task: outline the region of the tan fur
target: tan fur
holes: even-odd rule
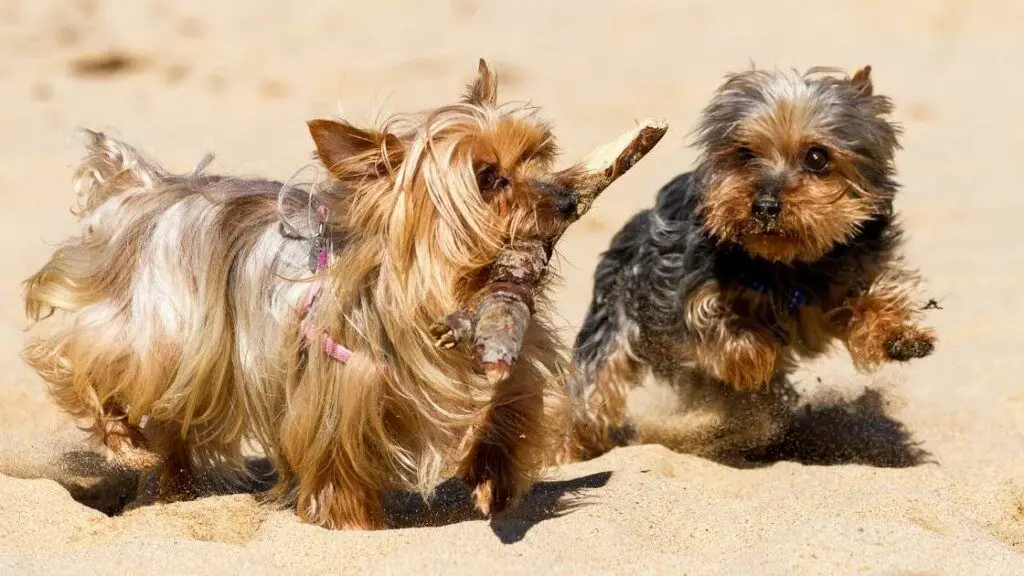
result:
[[[826,352],[837,338],[845,344],[858,370],[871,371],[884,362],[893,360],[886,347],[900,344],[933,346],[936,339],[931,329],[916,327],[913,322],[919,315],[919,276],[903,268],[891,254],[880,254],[875,266],[867,266],[869,286],[865,292],[846,296],[844,290],[850,289],[838,279],[831,299],[814,305],[801,307],[796,315],[790,316],[775,309],[769,297],[749,289],[734,287],[724,291],[713,281],[709,281],[690,298],[687,309],[687,324],[700,336],[681,353],[736,390],[762,390],[779,370],[794,365],[799,358],[812,359]],[[772,337],[772,332],[785,336],[789,346],[781,346]]]
[[[919,328],[912,322],[919,314],[918,275],[901,267],[900,259],[890,253],[880,253],[872,261],[859,263],[869,285],[862,291],[837,278],[830,298],[816,305],[804,306],[793,316],[777,311],[768,296],[736,285],[724,290],[712,279],[695,291],[687,301],[685,323],[698,337],[675,350],[659,350],[659,342],[646,343],[648,353],[687,366],[699,366],[702,371],[679,370],[674,379],[651,373],[623,345],[606,357],[598,371],[585,414],[576,418],[573,443],[563,448],[561,462],[592,458],[627,442],[658,443],[675,450],[717,458],[766,444],[785,429],[792,395],[784,377],[800,359],[813,359],[828,351],[837,339],[846,345],[857,368],[867,372],[892,359],[887,348],[897,344],[905,346],[934,346],[936,339],[932,329]],[[656,401],[669,407],[652,415],[650,405],[642,407],[643,418],[631,414],[628,404],[632,394],[648,395],[659,386],[667,388]],[[785,347],[773,339],[773,332],[785,337],[789,344]]]
[[[550,429],[559,419],[546,417],[564,408],[562,352],[544,311],[536,313],[513,378],[494,391],[469,356],[436,349],[428,328],[437,318],[467,305],[498,249],[512,238],[541,234],[551,225],[549,199],[532,184],[548,177],[555,151],[550,130],[527,109],[494,107],[496,80],[484,64],[468,99],[425,114],[395,117],[374,131],[327,119],[309,123],[319,159],[334,178],[307,191],[273,182],[166,172],[122,143],[91,132],[88,157],[76,177],[83,217],[80,235],[65,242],[42,269],[26,282],[26,310],[37,321],[57,310],[67,312],[64,326],[27,344],[24,357],[48,383],[59,405],[73,415],[93,422],[96,434],[118,457],[141,466],[162,462],[161,487],[168,497],[185,492],[196,467],[219,462],[241,468],[243,446],[253,441],[271,458],[280,477],[274,496],[294,501],[301,520],[333,528],[380,528],[385,523],[379,497],[386,489],[411,488],[428,494],[446,473],[456,472],[473,485],[481,511],[497,514],[528,489],[557,435]],[[312,202],[328,206],[333,264],[314,279],[307,269]],[[312,324],[355,352],[346,364],[329,357],[298,334],[302,306],[314,281],[321,289],[311,315]],[[486,198],[476,184],[479,166],[490,163],[508,177],[507,185]],[[298,229],[288,236],[278,215]]]

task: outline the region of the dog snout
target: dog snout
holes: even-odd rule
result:
[[[781,212],[781,203],[777,197],[769,195],[761,195],[754,200],[752,207],[752,213],[755,218],[766,220],[772,220],[777,218]]]
[[[771,175],[764,178],[758,183],[756,196],[753,202],[751,209],[752,214],[756,219],[764,221],[769,221],[777,219],[780,215],[782,206],[781,201],[781,197],[786,184],[785,175]]]
[[[537,181],[536,185],[539,190],[549,195],[552,200],[558,216],[564,219],[568,219],[576,214],[578,206],[578,194],[573,190],[554,183]]]

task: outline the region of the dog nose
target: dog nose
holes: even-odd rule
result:
[[[781,204],[778,198],[771,196],[760,196],[753,201],[752,212],[754,216],[759,219],[774,219],[778,217],[781,211]]]
[[[579,198],[575,191],[557,184],[539,181],[535,183],[538,188],[548,194],[551,198],[553,202],[557,213],[559,217],[566,219],[575,215],[577,210]]]

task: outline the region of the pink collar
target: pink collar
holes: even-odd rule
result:
[[[326,230],[328,211],[326,206],[320,205],[317,210],[319,220],[317,232],[313,239],[313,247],[311,253],[311,261],[313,272],[320,273],[327,267],[329,251]],[[319,337],[322,350],[329,356],[342,363],[346,363],[354,355],[353,351],[338,343],[325,331]],[[314,342],[318,339],[311,321],[309,313],[317,298],[320,288],[319,283],[310,289],[309,295],[303,310],[303,318],[300,324],[300,329],[308,341]]]
[[[339,362],[346,363],[354,354],[351,350],[338,343],[325,331],[320,335],[321,347],[325,353]],[[308,341],[313,342],[317,341],[317,336],[309,315],[309,312],[315,302],[320,286],[314,286],[310,291],[308,300],[304,310],[303,319],[300,324],[300,329]]]

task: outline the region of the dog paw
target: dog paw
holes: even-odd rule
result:
[[[130,425],[122,418],[108,420],[103,423],[103,433],[102,440],[107,449],[107,458],[112,462],[127,469],[136,470],[148,470],[156,467],[164,461],[162,457],[150,449],[140,428]]]
[[[486,517],[494,517],[508,508],[515,500],[519,492],[514,476],[513,464],[501,448],[490,444],[481,444],[477,449],[467,468],[459,475],[466,485],[472,488],[472,499],[477,510]]]
[[[498,490],[496,484],[493,479],[489,479],[477,484],[472,493],[474,504],[477,510],[483,515],[487,517],[492,517],[500,513],[507,508],[510,499],[510,495],[507,490]]]
[[[435,347],[446,350],[453,348],[458,344],[455,336],[455,332],[448,326],[444,324],[436,324],[430,327],[430,332],[434,340]]]
[[[435,341],[435,346],[446,350],[451,349],[462,343],[470,340],[473,335],[473,316],[467,311],[458,311],[447,316],[443,321],[436,323],[430,327],[430,332]]]
[[[898,333],[890,336],[884,342],[885,352],[888,358],[895,361],[905,362],[914,359],[927,357],[934,351],[936,338],[930,331],[913,328],[908,328]]]

